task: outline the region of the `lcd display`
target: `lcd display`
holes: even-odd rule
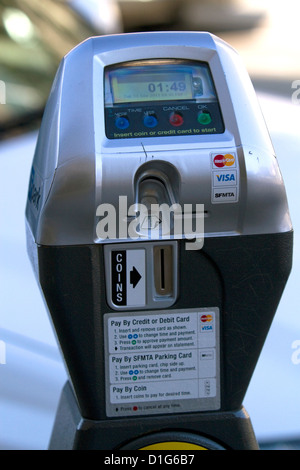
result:
[[[192,84],[192,78],[191,74],[183,72],[147,73],[138,73],[133,72],[126,74],[118,74],[112,77],[112,88],[114,100],[114,103],[136,102],[168,100],[189,99],[193,99]]]
[[[206,99],[216,99],[214,88],[207,65],[203,64],[188,63],[184,61],[177,63],[165,60],[157,60],[155,64],[143,63],[140,62],[136,65],[132,64],[124,64],[121,66],[115,66],[106,72],[105,83],[105,96],[106,106],[124,103],[152,102],[163,101],[193,100]]]

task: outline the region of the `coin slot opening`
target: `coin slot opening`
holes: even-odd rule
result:
[[[173,294],[173,247],[170,245],[163,246],[159,245],[154,247],[154,282],[156,294],[159,296],[169,296]]]

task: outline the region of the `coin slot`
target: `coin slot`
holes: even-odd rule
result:
[[[168,296],[172,295],[173,291],[173,247],[170,245],[163,246],[159,245],[154,247],[154,279],[155,291],[157,296]]]

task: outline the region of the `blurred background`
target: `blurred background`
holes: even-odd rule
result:
[[[45,308],[26,253],[24,215],[29,176],[40,120],[60,59],[73,47],[89,36],[127,32],[159,30],[191,30],[212,32],[229,43],[239,52],[249,72],[260,102],[285,182],[295,234],[293,269],[244,402],[262,449],[300,449],[300,354],[296,354],[300,344],[299,285],[300,264],[299,241],[298,176],[300,172],[300,91],[300,32],[299,28],[300,4],[299,0],[262,0],[258,1],[238,0],[0,0],[0,278],[0,449],[47,449],[59,397],[66,375]]]

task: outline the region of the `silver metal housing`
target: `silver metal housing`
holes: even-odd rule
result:
[[[135,203],[141,174],[152,176],[158,172],[174,190],[176,204],[205,204],[205,237],[286,232],[292,229],[283,181],[266,126],[252,85],[246,70],[238,55],[227,43],[208,33],[180,32],[152,32],[107,36],[90,38],[75,48],[62,60],[51,91],[40,130],[30,178],[26,216],[33,239],[38,245],[71,245],[100,243],[109,241],[97,238],[96,227],[99,219],[96,214],[97,206],[106,203],[118,207],[120,195],[126,195],[128,206]],[[105,133],[104,104],[104,68],[109,65],[131,61],[163,58],[208,62],[214,82],[226,130],[222,134],[169,136],[109,140]],[[219,169],[213,162],[218,154],[235,156],[233,166]],[[225,180],[226,172],[234,169],[235,185],[231,193]],[[225,181],[218,184],[220,178]]]

